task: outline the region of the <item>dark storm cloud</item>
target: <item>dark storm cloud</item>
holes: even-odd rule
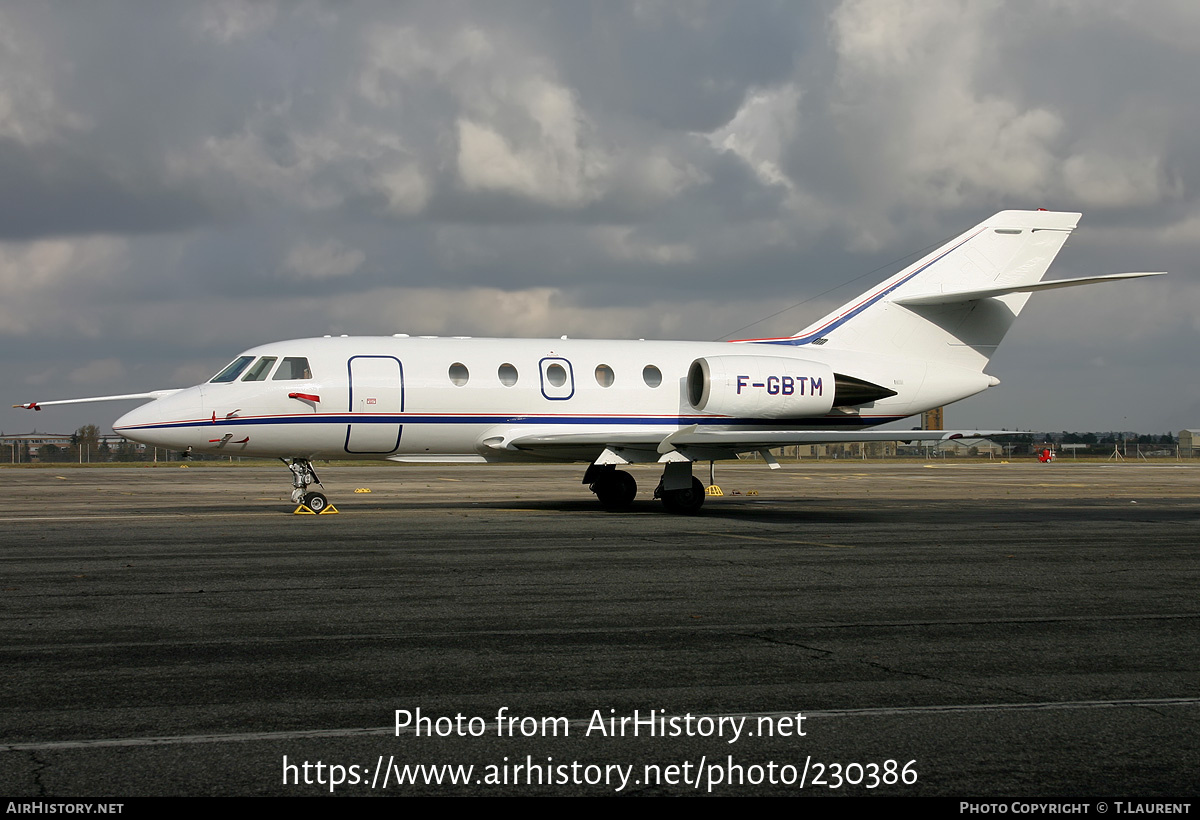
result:
[[[0,239],[18,240],[47,236],[103,232],[129,234],[179,230],[232,219],[236,214],[215,207],[193,190],[172,189],[157,176],[139,167],[128,168],[129,174],[108,167],[68,146],[25,146],[12,139],[0,138],[0,178],[3,182],[0,198]]]

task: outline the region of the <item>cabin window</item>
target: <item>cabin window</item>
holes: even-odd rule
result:
[[[611,387],[615,380],[614,372],[611,367],[606,364],[599,364],[595,370],[595,377],[598,384],[602,387]]]
[[[643,370],[643,379],[646,385],[652,388],[660,386],[662,382],[662,375],[660,370],[654,365],[646,365]]]
[[[222,383],[233,382],[254,359],[256,357],[250,356],[240,356],[211,380],[211,383]]]
[[[272,367],[277,360],[277,357],[262,357],[251,367],[242,380],[249,382],[266,380]]]
[[[510,363],[503,363],[498,369],[498,375],[499,379],[504,386],[512,386],[516,384],[518,379],[518,372],[514,365]]]
[[[312,374],[307,357],[284,357],[272,380],[289,380],[312,379]]]
[[[449,368],[448,373],[449,377],[453,384],[460,387],[467,385],[469,378],[469,370],[463,363],[454,363]]]
[[[546,367],[545,373],[548,383],[555,387],[561,387],[567,382],[567,375],[566,371],[560,364],[552,363]]]

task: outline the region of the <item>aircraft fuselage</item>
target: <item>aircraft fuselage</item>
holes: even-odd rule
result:
[[[335,459],[476,460],[592,460],[603,448],[603,442],[531,452],[507,446],[515,431],[604,438],[605,433],[662,436],[693,425],[715,430],[857,430],[895,420],[978,392],[990,383],[982,374],[929,374],[925,363],[878,355],[771,344],[545,339],[503,339],[378,337],[327,337],[272,343],[248,350],[221,376],[130,411],[113,428],[129,438],[157,446],[233,455]],[[688,391],[689,371],[699,359],[727,365],[724,412],[703,412]],[[883,386],[896,395],[850,408],[834,407],[835,372]]]

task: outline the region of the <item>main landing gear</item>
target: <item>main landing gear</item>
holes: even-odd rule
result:
[[[603,507],[607,509],[625,509],[631,505],[636,495],[637,487],[635,480],[628,472],[616,469],[613,465],[593,465],[588,468],[584,478],[584,483],[588,483]]]
[[[691,475],[691,462],[671,462],[666,464],[662,478],[654,493],[654,498],[661,499],[666,510],[678,514],[696,514],[705,501],[705,489],[700,480]],[[637,491],[636,482],[628,472],[615,469],[614,465],[591,464],[586,472],[583,480],[596,495],[602,506],[611,510],[626,509],[631,506]]]
[[[314,483],[324,488],[316,474],[310,461],[302,458],[294,458],[290,463],[285,459],[280,459],[286,464],[293,474],[293,490],[291,496],[292,501],[297,504],[304,504],[313,512],[319,514],[328,506],[328,500],[324,494],[315,491],[309,492],[308,487]]]
[[[672,513],[690,515],[698,513],[706,497],[705,487],[699,479],[691,477],[691,486],[679,489],[666,490],[661,482],[655,491],[655,498],[661,498],[666,510]]]

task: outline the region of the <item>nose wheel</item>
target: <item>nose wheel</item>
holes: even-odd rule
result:
[[[310,485],[316,484],[324,489],[310,461],[302,458],[293,458],[290,463],[285,459],[281,459],[288,467],[292,473],[293,485],[291,496],[293,503],[306,505],[313,513],[320,514],[331,506],[323,493],[309,490]]]

